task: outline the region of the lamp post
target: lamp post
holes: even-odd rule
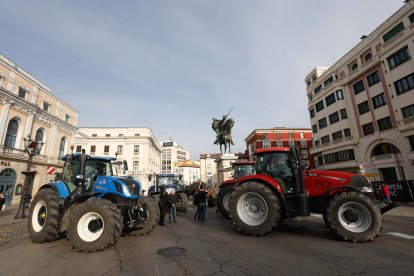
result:
[[[28,191],[29,179],[35,175],[36,173],[35,171],[31,172],[30,170],[33,158],[35,155],[40,154],[41,149],[44,144],[43,142],[36,141],[31,139],[29,134],[27,138],[22,138],[24,139],[25,147],[25,151],[28,155],[29,156],[26,171],[25,171],[21,173],[25,175],[24,185],[22,191],[19,207],[18,211],[14,218],[17,219],[23,219],[26,217],[25,212],[25,206],[24,206],[28,198]]]

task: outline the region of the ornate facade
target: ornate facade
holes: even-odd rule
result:
[[[34,194],[43,183],[54,179],[54,174],[47,174],[48,168],[59,168],[63,163],[58,159],[68,152],[74,141],[77,128],[78,112],[73,108],[52,94],[51,89],[5,57],[0,54],[0,185],[0,191],[6,194],[6,204],[15,204],[19,202],[21,190],[24,180],[24,176],[21,172],[27,170],[28,156],[25,151],[24,138],[29,138],[44,143],[42,149],[33,159],[31,170],[37,172],[33,181],[29,185],[29,190]]]

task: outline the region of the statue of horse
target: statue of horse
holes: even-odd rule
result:
[[[213,130],[217,133],[216,138],[214,144],[219,144],[220,146],[220,151],[223,155],[222,147],[224,144],[224,153],[226,153],[228,147],[228,153],[230,153],[230,146],[235,144],[232,142],[231,130],[234,125],[234,120],[231,118],[227,118],[227,114],[226,116],[225,114],[221,120],[215,119],[213,117],[213,122],[212,126]]]

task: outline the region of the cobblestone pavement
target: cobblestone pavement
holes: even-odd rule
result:
[[[0,243],[1,243],[7,240],[15,239],[28,238],[27,225],[27,219],[13,219],[17,212],[18,206],[6,206],[6,209],[0,213]],[[27,215],[27,210],[26,213]]]

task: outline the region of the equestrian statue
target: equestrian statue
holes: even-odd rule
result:
[[[214,143],[215,144],[219,144],[220,146],[220,151],[223,155],[222,146],[223,144],[224,146],[224,152],[225,154],[228,147],[228,153],[230,153],[230,146],[235,144],[232,142],[231,130],[235,123],[233,119],[228,117],[233,108],[234,107],[232,107],[228,114],[223,116],[222,120],[213,118],[212,128],[216,133],[216,139]]]

